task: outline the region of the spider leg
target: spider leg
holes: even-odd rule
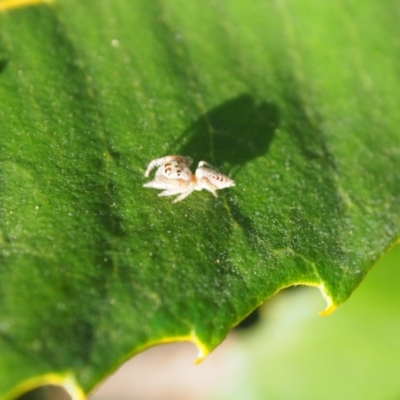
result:
[[[205,161],[200,161],[198,165],[198,168],[202,168],[205,167],[212,170],[216,170],[216,168],[209,163]]]
[[[192,193],[195,189],[194,185],[193,187],[192,185],[189,189],[182,193],[176,198],[174,200],[172,203],[176,203],[183,200],[184,199]]]
[[[157,159],[151,161],[148,166],[145,173],[145,177],[148,177],[151,171],[155,168],[163,165],[169,162],[173,161],[177,161],[184,164],[189,167],[192,163],[193,162],[192,158],[177,155],[173,155],[171,156],[167,156]]]
[[[143,184],[143,187],[158,189],[168,189],[168,187],[167,183],[158,181],[153,181]]]
[[[175,189],[170,189],[164,190],[164,191],[159,193],[158,196],[170,196],[182,193],[182,188],[177,188]]]

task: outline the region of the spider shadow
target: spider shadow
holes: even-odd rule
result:
[[[195,161],[205,160],[218,167],[224,164],[224,170],[229,170],[232,174],[249,161],[266,153],[273,139],[275,132],[279,125],[279,110],[273,103],[262,101],[257,102],[250,94],[243,94],[212,109],[198,118],[178,139],[178,143],[183,143],[179,150],[179,154],[191,156]],[[172,147],[176,148],[176,144]]]

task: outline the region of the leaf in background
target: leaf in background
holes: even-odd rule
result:
[[[32,386],[63,380],[87,393],[125,358],[152,345],[173,340],[192,340],[200,347],[200,358],[219,344],[234,325],[266,299],[284,287],[299,283],[319,286],[329,298],[329,312],[346,300],[374,263],[399,236],[400,214],[398,75],[399,44],[395,2],[353,0],[346,3],[307,1],[200,2],[192,1],[80,2],[76,0],[16,9],[7,9],[0,14],[0,203],[0,355],[0,393],[10,398]],[[170,198],[158,198],[155,191],[142,188],[146,163],[167,154],[181,154],[210,162],[235,179],[238,186],[222,192],[216,201],[208,192],[194,193],[183,202],[173,205]]]

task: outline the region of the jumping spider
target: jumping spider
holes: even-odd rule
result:
[[[235,182],[227,176],[220,173],[211,165],[204,161],[200,161],[194,175],[189,168],[193,162],[192,158],[176,155],[172,156],[167,156],[151,161],[148,166],[145,174],[146,178],[154,168],[159,167],[156,172],[154,180],[143,185],[144,187],[164,190],[157,196],[166,196],[179,195],[172,203],[176,203],[182,200],[191,194],[194,190],[199,191],[204,189],[209,191],[216,197],[218,197],[216,190],[235,186]]]

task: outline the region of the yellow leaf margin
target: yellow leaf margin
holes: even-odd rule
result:
[[[54,0],[0,0],[0,12],[6,11],[12,9],[28,6],[36,5],[41,4],[52,4]]]

